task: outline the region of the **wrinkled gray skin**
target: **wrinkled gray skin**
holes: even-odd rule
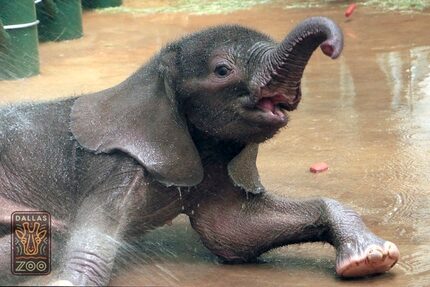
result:
[[[0,245],[0,280],[7,280],[10,268],[9,222],[11,213],[16,210],[46,210],[53,216],[53,238],[66,238],[66,243],[54,243],[53,257],[58,267],[58,278],[78,285],[107,284],[119,245],[127,240],[166,223],[181,213],[187,214],[206,247],[226,262],[246,262],[275,247],[293,243],[317,241],[329,242],[337,249],[337,264],[360,254],[371,244],[382,246],[385,241],[377,237],[366,228],[356,213],[329,199],[291,200],[265,192],[255,166],[258,144],[272,136],[289,121],[285,112],[294,110],[300,100],[300,80],[307,61],[318,45],[329,57],[336,58],[342,50],[342,33],[329,19],[316,17],[303,21],[279,45],[267,36],[241,26],[221,26],[195,33],[168,45],[133,75],[117,86],[100,92],[59,101],[3,107],[0,114],[0,219],[2,223]]]

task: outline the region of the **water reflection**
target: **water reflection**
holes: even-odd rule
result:
[[[411,56],[412,60],[411,69],[411,95],[414,100],[412,104],[413,109],[412,110],[413,117],[415,124],[421,127],[422,131],[421,136],[417,139],[426,140],[430,140],[430,47],[419,47],[411,50]]]
[[[342,108],[347,107],[353,107],[355,102],[356,96],[357,96],[356,91],[354,80],[351,72],[349,66],[348,66],[344,57],[341,57],[340,60],[339,81],[340,87],[340,96],[341,96],[340,100],[341,106]]]
[[[391,161],[390,165],[393,170],[401,170],[397,174],[395,195],[396,199],[391,211],[386,214],[385,221],[396,220],[401,220],[406,216],[414,232],[408,236],[415,242],[425,244],[418,244],[415,251],[405,256],[399,265],[405,273],[413,275],[426,274],[430,271],[430,260],[428,256],[424,256],[429,250],[430,233],[428,208],[430,204],[429,195],[430,181],[427,175],[430,165],[428,160],[430,149],[429,141],[430,137],[430,46],[415,47],[405,51],[395,51],[378,54],[378,63],[386,77],[388,84],[391,88],[391,108],[398,123],[399,143],[399,150],[396,158]],[[399,235],[404,236],[405,228],[399,229]]]
[[[392,97],[391,104],[391,108],[395,110],[407,108],[411,113],[411,117],[421,117],[421,113],[429,109],[430,85],[430,66],[429,62],[430,56],[430,47],[416,47],[406,51],[393,51],[379,54],[376,58],[381,70],[385,73],[388,84],[391,88],[391,93]],[[417,109],[422,110],[417,113],[413,112]]]
[[[378,55],[377,61],[381,69],[384,73],[391,87],[391,92],[392,96],[391,105],[392,109],[397,109],[399,106],[403,92],[403,71],[402,73],[403,66],[403,62],[399,51],[393,51],[391,52],[385,53]]]

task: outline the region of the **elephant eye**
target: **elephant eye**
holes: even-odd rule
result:
[[[228,66],[224,65],[220,65],[216,67],[214,71],[215,74],[220,77],[225,77],[229,75],[231,71],[231,70]]]

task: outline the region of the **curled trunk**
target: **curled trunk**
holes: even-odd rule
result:
[[[293,106],[297,104],[301,97],[300,84],[304,69],[313,51],[319,46],[325,54],[333,59],[337,58],[341,53],[343,46],[343,37],[340,28],[330,19],[323,17],[313,17],[305,20],[297,25],[279,45],[274,49],[266,53],[260,69],[256,75],[255,81],[261,89],[261,97],[281,91],[291,102]]]

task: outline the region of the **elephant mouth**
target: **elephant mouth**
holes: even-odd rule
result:
[[[284,92],[278,91],[272,92],[262,88],[258,101],[256,103],[255,108],[261,115],[262,120],[266,121],[272,124],[279,125],[285,125],[287,121],[286,111],[291,111],[297,108],[299,101],[300,103],[301,95],[300,88],[298,88],[293,96],[288,95]]]

